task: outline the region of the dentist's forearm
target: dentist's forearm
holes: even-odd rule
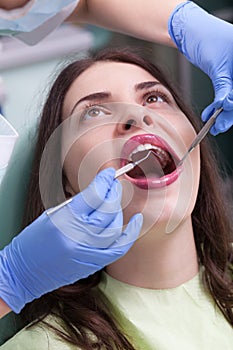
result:
[[[26,3],[30,1],[31,0],[0,0],[0,9],[10,10],[24,6]]]
[[[90,23],[99,26],[115,31],[120,32],[146,40],[174,46],[168,32],[168,19],[175,7],[179,4],[185,2],[185,0],[137,0],[81,0],[73,14],[70,18],[73,20]]]
[[[1,318],[10,312],[11,312],[11,310],[5,302],[0,298],[0,318]]]

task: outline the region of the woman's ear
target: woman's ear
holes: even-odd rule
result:
[[[71,192],[72,191],[70,191],[66,189],[64,190],[66,191],[64,191],[66,199],[68,199],[72,197],[73,196]]]
[[[63,174],[63,186],[65,197],[68,199],[74,196],[76,193],[73,189],[69,181],[64,173]]]

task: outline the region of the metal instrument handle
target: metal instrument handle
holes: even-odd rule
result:
[[[218,116],[223,110],[222,106],[221,108],[217,109],[214,113],[208,120],[199,132],[191,144],[188,150],[184,155],[180,161],[177,167],[181,165],[194,148],[201,142],[215,122],[215,121]]]

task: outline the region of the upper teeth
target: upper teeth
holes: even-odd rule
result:
[[[164,156],[167,155],[167,152],[160,148],[160,147],[152,145],[153,144],[147,143],[145,144],[141,144],[136,147],[130,154],[129,156],[129,160],[133,160],[132,159],[133,154],[135,154],[142,151],[149,150],[153,149],[159,151],[160,153],[164,153]]]

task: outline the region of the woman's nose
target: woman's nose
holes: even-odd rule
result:
[[[117,127],[120,134],[124,134],[125,133],[134,131],[137,127],[138,128],[150,127],[154,125],[154,122],[151,116],[146,114],[138,116],[129,116],[125,118],[124,118],[118,123]]]

